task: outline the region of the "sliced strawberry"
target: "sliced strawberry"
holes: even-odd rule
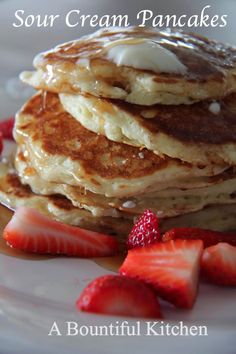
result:
[[[1,131],[0,133],[0,155],[1,155],[3,148],[3,139]]]
[[[156,215],[150,210],[146,210],[139,218],[133,227],[128,237],[127,243],[128,249],[129,249],[146,245],[156,242],[161,240],[158,225],[158,219]]]
[[[230,286],[236,286],[236,247],[230,245],[226,243],[218,243],[217,245],[209,247],[204,250],[202,260],[202,273],[208,280],[210,282],[217,285]]]
[[[12,116],[11,118],[6,119],[2,121],[0,121],[0,131],[5,139],[9,139],[14,140],[13,135],[13,129],[15,120]]]
[[[203,247],[202,240],[172,240],[164,243],[157,243],[140,248],[133,249],[128,252],[128,255],[120,269],[120,274],[130,277],[140,279],[153,286],[157,291],[157,295],[179,307],[186,308],[192,308],[195,301],[198,285],[199,266]]]
[[[146,284],[138,280],[124,277],[117,275],[105,275],[94,280],[86,287],[77,301],[76,305],[79,310],[83,311],[113,315],[137,317],[162,318],[159,303],[154,291]]]
[[[55,221],[37,212],[36,210],[25,207],[20,207],[16,212],[4,230],[3,235],[4,238],[10,246],[24,251],[43,254],[62,254],[72,256],[88,257],[109,256],[114,255],[118,249],[118,244],[117,240],[110,236],[68,225]]]
[[[202,240],[205,248],[216,244],[220,242],[225,242],[236,246],[236,234],[234,233],[219,232],[215,231],[208,230],[196,228],[173,228],[165,233],[162,237],[162,241],[167,241],[177,239],[181,239],[194,240],[198,239]]]

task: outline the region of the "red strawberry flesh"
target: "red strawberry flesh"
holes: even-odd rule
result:
[[[156,318],[162,318],[159,303],[154,291],[147,285],[141,281],[117,275],[105,275],[94,280],[84,289],[79,299],[77,300],[76,305],[79,310],[88,312],[122,316]]]
[[[72,256],[89,257],[110,256],[116,254],[118,250],[118,244],[117,240],[110,236],[92,231],[90,231],[58,222],[51,219],[30,208],[24,207],[20,207],[16,212],[4,230],[3,235],[4,238],[11,247],[19,249],[28,252],[44,254],[62,254]]]
[[[177,239],[181,239],[194,240],[198,239],[202,240],[205,248],[216,244],[220,242],[225,242],[236,246],[236,233],[231,233],[221,232],[196,228],[173,228],[165,233],[162,237],[162,241],[166,242],[167,241]]]
[[[200,262],[203,246],[201,240],[173,240],[163,243],[157,243],[140,248],[129,250],[128,255],[125,260],[120,269],[120,274],[130,277],[142,280],[156,289],[157,295],[170,302],[178,307],[187,308],[192,308],[195,301],[198,287],[198,279]]]
[[[1,155],[3,148],[3,139],[1,131],[0,133],[0,155]]]
[[[128,249],[139,247],[160,241],[160,234],[158,226],[158,219],[156,215],[150,210],[146,210],[139,218],[133,227],[128,237],[127,244]]]
[[[217,245],[206,248],[203,253],[202,262],[202,274],[206,277],[208,281],[216,285],[229,286],[236,286],[236,247],[230,245],[226,243],[218,243]]]
[[[13,135],[13,130],[15,119],[12,117],[4,120],[2,120],[0,122],[0,131],[2,134],[3,138],[7,139],[14,140]]]

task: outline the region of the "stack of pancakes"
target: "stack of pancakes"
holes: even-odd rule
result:
[[[33,206],[59,220],[83,227],[111,232],[122,235],[129,231],[136,217],[146,209],[151,209],[158,214],[162,231],[174,226],[193,226],[221,230],[236,230],[236,105],[236,49],[195,35],[170,30],[158,31],[131,27],[123,29],[107,29],[57,47],[36,57],[34,64],[37,70],[33,72],[26,72],[21,75],[22,80],[39,90],[23,107],[17,115],[14,134],[18,146],[15,161],[17,175],[9,174],[1,178],[0,197],[4,203],[13,208],[23,204]],[[158,49],[162,62],[159,69],[149,67],[152,53],[144,52],[145,64],[139,57],[139,50],[150,44]],[[124,65],[123,60],[127,60],[127,52],[131,63]],[[170,61],[169,69],[162,56]],[[138,58],[130,59],[130,53]]]

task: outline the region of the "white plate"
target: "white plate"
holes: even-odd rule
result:
[[[193,325],[207,325],[208,337],[167,337],[156,336],[151,337],[145,336],[145,321],[137,319],[142,325],[141,336],[131,337],[118,337],[66,336],[67,332],[66,321],[75,321],[80,326],[108,325],[127,320],[130,326],[137,321],[133,319],[84,314],[76,311],[75,302],[82,290],[89,281],[100,275],[110,273],[111,264],[103,259],[99,265],[92,260],[72,259],[67,258],[25,259],[0,254],[0,323],[1,327],[0,340],[0,353],[22,354],[31,353],[52,353],[63,354],[68,352],[73,353],[93,353],[110,354],[121,353],[128,347],[133,352],[142,353],[146,350],[150,353],[156,353],[157,346],[161,353],[180,353],[184,350],[188,353],[231,353],[235,353],[235,329],[236,325],[235,312],[235,302],[236,290],[220,288],[201,284],[198,300],[192,311],[177,310],[163,302],[162,306],[166,321],[171,325],[178,325],[180,320],[189,327]],[[55,320],[62,336],[47,336]]]
[[[66,321],[76,321],[80,326],[116,324],[116,321],[128,320],[131,326],[137,321],[129,319],[90,315],[78,313],[75,308],[75,302],[81,291],[89,281],[100,275],[112,272],[106,267],[100,266],[91,260],[56,258],[40,260],[27,260],[0,254],[0,354],[53,354],[76,353],[119,354],[128,352],[139,354],[146,352],[150,354],[154,353],[195,354],[203,353],[210,354],[235,354],[236,341],[235,337],[236,319],[236,290],[219,288],[201,284],[199,296],[193,311],[179,311],[163,303],[163,312],[167,322],[173,325],[182,320],[187,326],[196,325],[208,325],[208,337],[145,336],[145,322],[140,320],[143,327],[142,336],[130,337],[117,337],[65,336]],[[64,27],[57,27],[51,30],[20,29],[16,30],[11,26],[14,10],[21,8],[27,9],[27,13],[38,12],[45,7],[48,13],[64,12],[72,8],[82,8],[82,13],[90,13],[92,7],[94,13],[121,12],[116,6],[107,0],[97,2],[90,0],[85,5],[76,1],[50,1],[43,0],[39,2],[23,1],[4,1],[0,3],[0,15],[1,51],[0,62],[2,73],[0,80],[0,113],[2,117],[13,114],[23,102],[29,92],[15,89],[18,84],[15,78],[18,72],[29,67],[34,53],[40,50],[48,48],[54,43],[73,38],[78,35],[78,30],[70,30]],[[55,320],[64,335],[51,337],[47,336]],[[223,10],[218,3],[217,13],[230,8],[231,12],[235,11],[235,7],[230,1],[225,1]],[[164,1],[161,6],[174,14],[174,1]],[[122,12],[126,11],[127,0],[122,3]],[[134,8],[128,10],[131,14],[135,12]],[[147,7],[146,0],[141,7]],[[224,38],[223,29],[220,35]],[[180,12],[186,11],[184,7]],[[80,34],[85,30],[81,29]]]
[[[176,324],[181,320],[186,325],[208,325],[208,337],[147,337],[143,328],[141,337],[96,337],[66,336],[66,321],[76,321],[81,326],[116,324],[116,321],[128,320],[131,326],[135,321],[130,319],[82,314],[78,313],[75,308],[75,301],[87,282],[98,276],[108,273],[108,271],[89,260],[71,259],[64,258],[41,260],[24,260],[0,255],[0,292],[1,324],[4,329],[1,333],[1,350],[5,344],[11,354],[18,353],[54,353],[63,354],[68,352],[73,353],[98,353],[105,354],[122,353],[128,347],[131,352],[144,353],[147,349],[149,353],[156,353],[157,348],[163,353],[180,353],[184,350],[188,353],[235,353],[235,301],[236,291],[201,285],[199,297],[193,311],[180,311],[164,305],[163,310],[167,323]],[[48,334],[55,320],[63,336],[57,336],[49,337]],[[141,321],[143,326],[145,321]],[[5,325],[7,319],[7,328]]]

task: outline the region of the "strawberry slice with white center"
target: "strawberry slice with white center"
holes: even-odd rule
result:
[[[159,303],[154,291],[146,284],[138,280],[116,275],[105,275],[93,280],[83,291],[79,299],[77,300],[76,305],[79,310],[88,312],[122,316],[156,318],[162,318]]]
[[[53,220],[41,214],[33,209],[25,207],[20,207],[16,212],[4,230],[3,235],[4,238],[10,246],[27,252],[43,254],[61,254],[70,256],[89,257],[110,256],[116,254],[118,250],[118,243],[116,239],[107,235],[64,224]]]
[[[217,285],[228,286],[236,286],[236,247],[228,244],[229,243],[218,243],[217,245],[206,248],[203,253],[202,262],[202,272],[209,282]]]
[[[119,270],[122,275],[142,280],[151,285],[156,289],[157,295],[177,306],[183,308],[192,308],[195,301],[198,288],[200,261],[203,249],[203,242],[200,240],[184,240],[178,239],[162,243],[157,243],[142,247],[129,250],[127,257]]]

